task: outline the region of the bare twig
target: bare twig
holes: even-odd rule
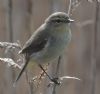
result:
[[[100,0],[86,0],[91,3],[96,2],[100,3]]]
[[[58,78],[59,70],[60,65],[61,61],[61,56],[59,56],[57,64],[56,73],[55,72],[56,78]],[[59,85],[54,83],[53,90],[52,94],[56,94],[56,86]]]
[[[59,78],[61,79],[59,80],[64,81],[62,80],[67,79],[78,80],[82,80],[76,77],[66,76],[64,76]]]

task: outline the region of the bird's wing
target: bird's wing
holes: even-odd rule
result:
[[[50,40],[45,36],[41,35],[40,37],[38,34],[38,38],[33,39],[32,41],[28,41],[25,45],[21,52],[21,53],[25,53],[25,61],[26,59],[25,64],[17,77],[14,83],[15,84],[20,78],[22,74],[26,68],[28,63],[30,59],[30,55],[32,54],[40,51],[44,48],[45,48],[48,43],[46,43]]]
[[[49,40],[48,35],[47,33],[40,32],[38,33],[37,33],[28,40],[21,51],[19,52],[22,53],[26,53],[30,55],[33,53],[39,52],[40,51],[44,48],[45,48],[46,45]]]
[[[36,31],[36,34],[35,32],[33,36],[32,34],[32,36],[26,43],[23,48],[23,49],[19,52],[24,54],[25,53],[26,60],[25,58],[26,62],[25,60],[25,65],[23,67],[16,80],[15,83],[19,80],[22,74],[27,66],[27,65],[29,61],[31,53],[32,54],[40,51],[44,48],[45,48],[48,43],[49,39],[48,34],[43,32],[46,32],[44,31]]]

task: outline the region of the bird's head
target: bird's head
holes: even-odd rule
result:
[[[56,27],[64,25],[68,25],[70,23],[74,21],[75,20],[70,19],[68,15],[66,13],[62,12],[58,12],[51,14],[45,21],[46,23],[52,26],[56,26]]]

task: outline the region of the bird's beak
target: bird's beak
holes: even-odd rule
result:
[[[68,19],[70,23],[74,22],[74,20],[69,18],[70,19]]]

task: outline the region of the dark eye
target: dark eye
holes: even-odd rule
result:
[[[62,21],[58,19],[54,21],[57,23],[60,23]]]
[[[56,20],[52,20],[52,22],[57,23],[61,23],[61,20],[59,19],[54,19]]]

